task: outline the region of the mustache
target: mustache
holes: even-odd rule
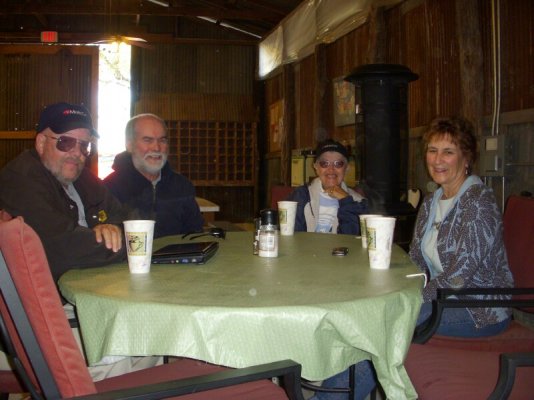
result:
[[[161,157],[163,159],[165,158],[165,154],[161,152],[152,152],[145,154],[143,158],[145,160],[150,157]]]
[[[83,165],[84,163],[84,161],[80,158],[82,157],[69,156],[65,158],[64,157],[64,162],[74,162],[78,164],[79,165]]]

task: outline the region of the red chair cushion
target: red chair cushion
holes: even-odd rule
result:
[[[528,197],[511,195],[507,201],[503,220],[504,234],[504,240],[510,269],[514,277],[514,283],[516,287],[534,287],[534,257],[533,253],[534,245],[534,198]],[[524,308],[523,312],[534,313],[534,308]]]
[[[16,287],[21,296],[22,303],[30,321],[42,351],[50,367],[59,390],[63,397],[70,397],[97,392],[78,346],[74,338],[64,313],[57,289],[51,275],[45,253],[41,241],[33,229],[23,222],[22,216],[7,222],[0,222],[0,248],[3,254]]]
[[[285,200],[294,189],[294,188],[290,186],[276,185],[271,187],[271,208],[276,209],[278,209],[278,201],[282,201]]]
[[[487,399],[497,383],[499,367],[500,352],[470,351],[433,346],[428,344],[421,345],[412,344],[409,351],[404,365],[413,384],[419,396],[419,400],[457,400],[461,399],[478,400]],[[515,382],[509,400],[524,399],[533,399],[534,367],[522,367],[517,370]]]
[[[106,379],[95,383],[96,387],[99,392],[138,386],[145,384],[156,383],[176,379],[180,379],[203,375],[225,370],[226,368],[191,359],[184,358],[167,364],[145,370],[138,371],[115,377]],[[178,397],[181,400],[210,400],[214,399],[221,400],[246,399],[263,400],[274,400],[283,399],[287,400],[287,396],[282,388],[274,384],[269,380],[263,380],[261,381],[247,383],[220,389],[217,389],[216,394],[212,391],[207,391]]]
[[[9,370],[0,370],[0,393],[21,393],[25,392],[22,383],[20,383],[16,375],[13,371]]]
[[[12,219],[12,217],[7,211],[0,209],[0,221],[8,221]]]
[[[22,386],[13,371],[9,370],[0,370],[0,393],[18,393],[23,392]],[[0,221],[8,221],[12,219],[12,216],[4,210],[0,209]]]
[[[516,196],[510,196],[507,201],[503,220],[504,232],[504,239],[510,268],[513,274],[516,287],[534,287],[534,198],[530,197]]]
[[[63,397],[72,397],[102,391],[131,387],[206,374],[226,369],[226,368],[188,359],[181,359],[175,362],[157,367],[142,370],[93,383],[78,346],[73,336],[64,313],[57,290],[51,276],[43,247],[36,233],[19,217],[7,222],[0,222],[0,247],[19,293],[23,293],[22,302],[55,380]],[[180,397],[180,399],[245,399],[250,398],[256,400],[287,399],[285,391],[268,380],[263,380],[217,390],[215,395],[213,391]],[[0,300],[0,310],[6,305]],[[7,311],[3,308],[2,315]]]
[[[498,335],[488,337],[476,338],[466,338],[435,335],[425,344],[433,346],[469,350],[493,351],[502,352],[534,352],[534,330],[526,327],[517,322],[513,321],[508,329],[504,332]]]

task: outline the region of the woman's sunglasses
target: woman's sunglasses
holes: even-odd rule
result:
[[[56,140],[56,147],[59,151],[64,152],[68,152],[72,150],[78,143],[79,145],[81,154],[86,157],[90,155],[91,149],[91,142],[77,139],[72,137],[66,136],[55,137],[46,135],[48,136],[46,137]]]
[[[345,164],[345,161],[342,160],[330,161],[325,160],[322,160],[318,161],[318,163],[321,168],[327,168],[331,165],[332,165],[337,169],[343,168]]]

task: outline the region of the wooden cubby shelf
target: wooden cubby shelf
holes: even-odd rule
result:
[[[197,121],[167,121],[170,141],[169,162],[174,169],[187,177],[197,186],[254,186],[255,174],[255,146],[257,127],[255,122],[198,121]]]

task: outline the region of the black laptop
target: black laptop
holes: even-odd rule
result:
[[[207,242],[194,242],[171,244],[164,247],[153,252],[152,259],[152,264],[204,264],[215,254],[219,246],[219,243],[214,241]]]

